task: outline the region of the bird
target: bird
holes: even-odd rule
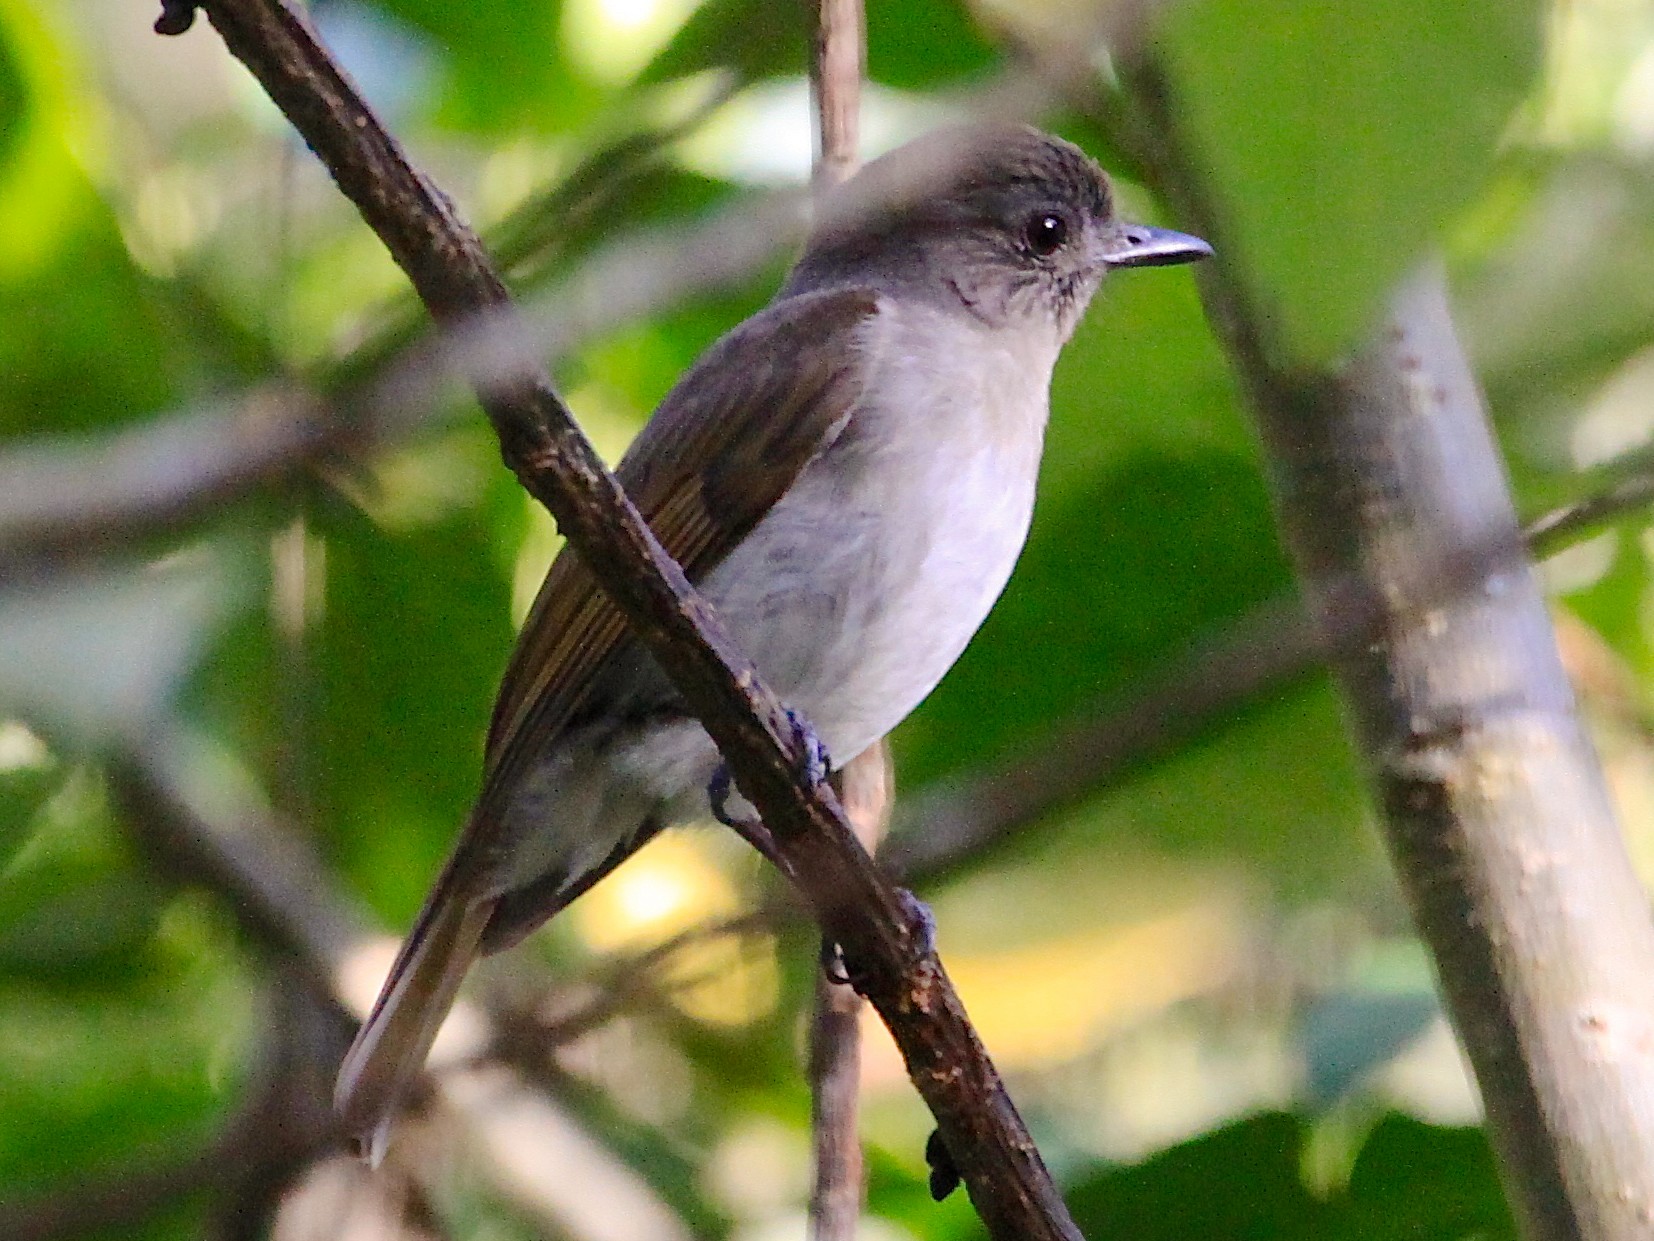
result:
[[[1055,361],[1101,282],[1112,269],[1189,263],[1212,253],[1198,237],[1120,220],[1108,175],[1080,148],[1031,126],[993,123],[944,127],[874,160],[825,198],[803,250],[773,302],[715,342],[669,392],[615,469],[623,488],[769,686],[810,727],[834,769],[876,744],[926,698],[964,650],[1007,583],[1030,526]],[[335,1111],[373,1163],[382,1157],[396,1115],[473,960],[516,944],[666,827],[707,817],[720,759],[715,746],[571,547],[553,561],[508,662],[487,735],[481,794],[337,1074]]]

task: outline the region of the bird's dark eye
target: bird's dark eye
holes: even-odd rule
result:
[[[1030,217],[1024,229],[1024,239],[1029,251],[1042,258],[1051,256],[1066,243],[1069,237],[1069,227],[1067,221],[1060,215],[1053,212],[1042,212]]]

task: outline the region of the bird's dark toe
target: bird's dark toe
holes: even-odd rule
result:
[[[800,756],[800,772],[809,784],[814,785],[825,781],[831,769],[830,758],[825,746],[809,721],[800,713],[788,707],[786,713]]]
[[[927,1141],[925,1149],[925,1158],[930,1170],[929,1177],[929,1190],[934,1201],[940,1202],[947,1198],[961,1183],[961,1177],[956,1164],[938,1129],[933,1131]]]
[[[898,888],[897,893],[912,932],[922,955],[930,955],[935,952],[937,941],[937,926],[933,912],[927,904],[915,896],[908,888]]]

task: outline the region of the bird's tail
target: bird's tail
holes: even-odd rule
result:
[[[335,1084],[334,1107],[347,1131],[357,1136],[362,1154],[376,1166],[384,1153],[392,1118],[420,1071],[467,970],[478,953],[497,898],[471,896],[452,863],[434,889],[404,943],[371,1012],[345,1056]]]

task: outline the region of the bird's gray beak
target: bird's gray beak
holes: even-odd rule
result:
[[[1127,224],[1119,226],[1103,243],[1100,258],[1109,267],[1146,267],[1184,264],[1213,256],[1213,250],[1208,243],[1191,235],[1145,225]]]

